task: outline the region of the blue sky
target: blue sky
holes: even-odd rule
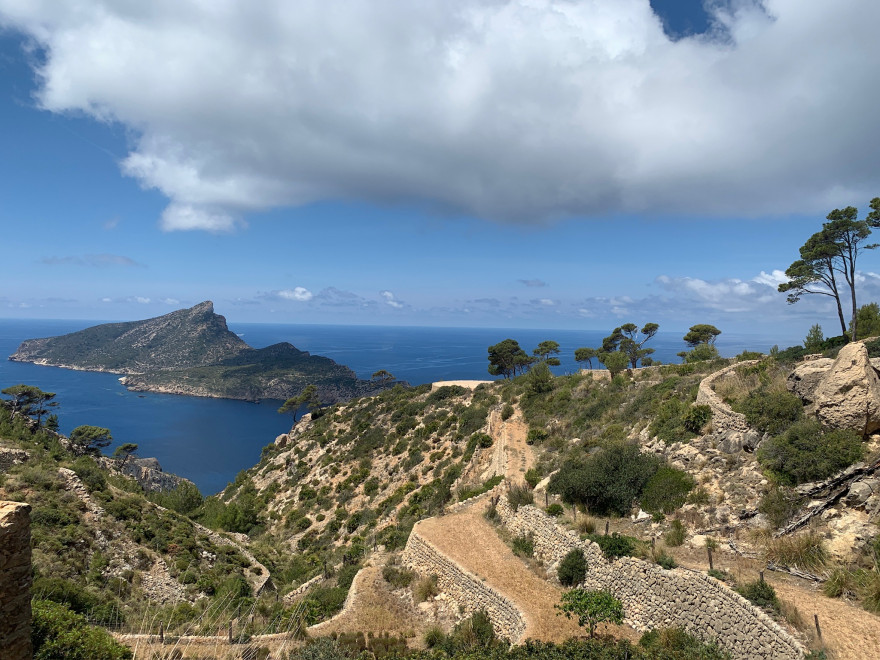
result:
[[[774,290],[803,242],[833,208],[866,203],[880,192],[879,45],[873,35],[880,6],[867,0],[817,4],[793,0],[688,2],[669,0],[437,0],[408,4],[375,0],[289,3],[187,2],[120,3],[109,0],[0,0],[0,225],[2,236],[0,318],[144,319],[211,298],[217,311],[236,321],[609,329],[623,322],[659,322],[666,331],[706,322],[731,331],[801,337],[815,321],[834,331],[835,316],[824,300],[806,299],[793,308]],[[880,253],[863,256],[860,303],[880,298]]]

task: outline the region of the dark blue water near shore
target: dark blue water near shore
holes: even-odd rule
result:
[[[84,372],[6,361],[24,339],[60,335],[95,325],[97,321],[0,320],[0,389],[19,383],[33,384],[57,393],[58,413],[63,433],[83,423],[110,428],[116,443],[133,442],[140,445],[139,455],[157,457],[164,469],[192,479],[206,494],[221,490],[238,472],[258,462],[261,448],[289,429],[290,418],[276,414],[279,401],[264,401],[257,404],[227,400],[130,392],[120,385],[115,374]],[[598,346],[606,332],[577,331],[259,324],[229,323],[230,328],[256,349],[285,340],[316,355],[324,355],[352,368],[362,379],[383,368],[414,385],[446,379],[488,379],[486,350],[489,345],[511,336],[529,351],[541,341],[551,339],[561,343],[563,365],[553,370],[560,374],[577,370],[572,353],[578,346]],[[745,349],[768,351],[772,340],[760,336],[722,335],[718,347],[724,355],[734,355]],[[680,334],[659,334],[652,341],[656,358],[666,362],[678,361],[674,354],[684,349]]]

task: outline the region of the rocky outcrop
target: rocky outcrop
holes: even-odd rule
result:
[[[14,502],[0,502],[0,658],[7,660],[29,660],[32,656],[31,633],[31,589],[32,579],[30,533],[30,506],[24,503]]]
[[[852,430],[864,435],[880,430],[880,376],[870,359],[863,343],[853,342],[843,347],[834,362],[821,373],[826,365],[826,360],[814,360],[798,366],[788,379],[788,387],[807,404],[807,413],[815,417],[828,428]]]
[[[0,473],[7,472],[11,467],[25,462],[29,459],[29,455],[27,451],[21,449],[0,447]]]
[[[143,458],[129,457],[126,461],[104,457],[99,457],[98,462],[101,467],[111,472],[119,473],[133,478],[146,492],[163,492],[173,490],[184,482],[192,484],[192,482],[175,474],[164,472],[161,466],[156,458]]]

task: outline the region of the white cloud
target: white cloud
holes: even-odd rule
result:
[[[313,297],[313,293],[304,287],[298,286],[291,290],[289,289],[282,290],[277,292],[277,295],[282,298],[288,300],[303,301],[310,301]]]
[[[768,273],[761,271],[759,275],[752,279],[753,282],[766,285],[778,289],[779,285],[789,281],[789,279],[782,270],[775,269]]]
[[[880,43],[874,31],[880,20],[880,3],[864,1],[724,0],[708,1],[714,24],[712,34],[670,41],[647,0],[426,0],[414,4],[368,0],[267,0],[257,3],[0,0],[0,25],[25,31],[46,50],[39,69],[39,105],[53,112],[77,111],[127,125],[135,139],[122,171],[170,198],[160,222],[163,229],[233,230],[248,211],[342,197],[380,202],[419,200],[445,210],[505,219],[536,220],[572,214],[601,215],[611,212],[716,213],[814,212],[866,200],[876,193],[880,156],[877,106],[880,95]]]
[[[135,296],[132,301],[139,303],[140,304],[148,304],[152,301],[149,297]]]
[[[180,301],[178,299],[168,297],[168,298],[159,299],[161,300],[159,301],[167,305],[175,306],[180,304]]]
[[[396,309],[404,308],[402,307],[406,306],[401,302],[395,299],[394,295],[391,291],[385,290],[380,292],[380,295],[385,299],[385,303],[390,306]]]

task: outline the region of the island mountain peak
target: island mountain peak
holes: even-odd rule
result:
[[[102,324],[62,336],[25,340],[9,360],[76,369],[125,374],[124,384],[131,389],[215,397],[254,400],[265,398],[285,399],[298,394],[307,384],[315,384],[322,402],[334,402],[369,393],[376,389],[376,384],[358,379],[354,372],[328,358],[311,355],[286,342],[259,349],[252,348],[228,328],[225,317],[215,313],[212,301],[207,300],[192,307],[142,321]]]

